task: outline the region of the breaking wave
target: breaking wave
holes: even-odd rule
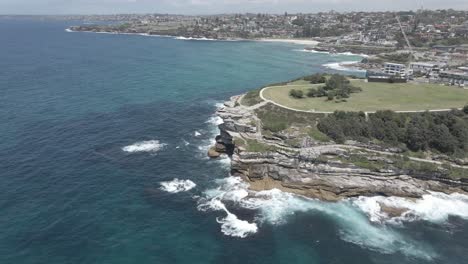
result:
[[[331,53],[327,51],[310,50],[308,49],[300,49],[294,51],[309,53],[326,54],[331,55],[335,55],[352,56],[369,57],[369,55],[363,54],[358,54],[350,52],[335,53]]]
[[[468,196],[456,193],[450,194],[432,192],[423,196],[422,199],[413,200],[397,197],[361,197],[351,202],[366,213],[371,221],[383,223],[383,222],[398,223],[409,221],[423,220],[435,223],[442,223],[448,220],[450,216],[468,219]],[[390,208],[395,208],[402,211],[402,215],[393,217],[389,216],[382,208],[384,206]]]
[[[362,72],[366,72],[366,70],[358,69],[351,66],[349,65],[351,65],[358,62],[359,61],[344,61],[342,62],[328,63],[323,65],[324,67],[335,70],[340,71]]]
[[[147,141],[143,141],[137,142],[131,145],[123,147],[122,150],[129,153],[144,152],[152,152],[154,153],[159,151],[164,148],[167,144],[162,143],[161,144],[159,140],[151,140]]]
[[[258,230],[258,226],[265,223],[273,225],[285,224],[289,217],[300,212],[313,214],[320,213],[330,218],[339,228],[339,235],[343,240],[371,250],[386,254],[401,253],[413,257],[428,259],[433,259],[436,255],[431,248],[421,242],[413,240],[386,223],[377,223],[370,221],[367,215],[352,201],[344,201],[336,203],[330,203],[298,196],[275,189],[266,191],[254,192],[248,189],[249,185],[240,178],[236,177],[229,177],[217,181],[217,187],[204,192],[198,203],[198,210],[203,211],[222,211],[227,214],[225,218],[218,218],[217,222],[221,224],[221,231],[228,236],[244,237],[255,234]],[[242,220],[226,208],[227,205],[254,211],[255,215],[253,222]]]
[[[226,213],[226,217],[216,219],[217,222],[221,224],[221,232],[229,236],[244,238],[249,235],[254,234],[258,231],[258,227],[256,223],[250,223],[247,221],[238,219],[236,215],[232,213],[228,210],[223,202],[230,201],[235,202],[239,202],[248,195],[247,186],[240,178],[231,177],[222,180],[218,180],[219,188],[208,190],[204,192],[204,197],[200,199],[198,207],[199,211],[223,211]]]
[[[161,186],[160,189],[167,192],[172,193],[176,193],[188,191],[196,187],[196,185],[193,181],[187,180],[180,180],[176,178],[174,180],[160,183]]]

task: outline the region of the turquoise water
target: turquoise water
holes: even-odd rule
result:
[[[271,199],[267,202],[249,209],[233,201],[223,202],[230,213],[245,224],[255,225],[257,230],[241,238],[223,233],[222,224],[227,214],[222,210],[213,210],[209,205],[212,193],[240,193],[244,188],[229,183],[229,168],[226,161],[210,161],[204,155],[216,132],[215,121],[212,116],[218,103],[232,96],[266,84],[294,78],[311,72],[330,71],[323,64],[360,59],[354,56],[301,53],[302,46],[275,43],[243,42],[183,41],[169,38],[65,32],[65,28],[77,22],[48,22],[21,20],[0,20],[0,263],[335,263],[464,263],[468,249],[468,223],[459,216],[437,222],[422,220],[395,225],[371,223],[365,214],[350,204],[330,204],[307,200],[284,194],[268,194]],[[190,190],[173,193],[161,190],[161,183],[175,179],[192,180],[197,186]],[[123,151],[125,146],[134,146],[138,142],[147,142],[152,151]]]

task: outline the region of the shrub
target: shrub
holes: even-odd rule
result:
[[[335,92],[333,91],[328,91],[327,95],[327,99],[328,101],[332,101],[333,100],[335,96]]]
[[[317,89],[313,88],[309,89],[309,90],[307,94],[307,97],[316,97],[320,97],[316,95],[318,95],[318,93]]]
[[[466,114],[468,114],[468,105],[467,105],[463,107],[463,112]]]
[[[289,95],[294,98],[300,99],[303,98],[304,94],[303,95],[303,91],[299,90],[292,89],[291,91],[290,89]]]

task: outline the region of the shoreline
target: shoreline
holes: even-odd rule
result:
[[[461,166],[443,159],[443,161],[406,157],[395,148],[375,145],[352,143],[338,144],[332,141],[323,142],[307,136],[298,147],[289,143],[297,137],[300,130],[305,128],[298,124],[291,126],[289,132],[265,133],[258,111],[275,111],[276,106],[263,99],[260,92],[259,97],[262,101],[257,101],[252,105],[243,105],[242,101],[246,95],[234,96],[215,112],[224,122],[219,127],[220,133],[216,138],[216,143],[209,151],[209,156],[215,159],[218,154],[225,153],[231,157],[231,175],[240,177],[249,185],[249,189],[253,191],[264,191],[274,189],[321,200],[333,202],[355,197],[374,197],[378,196],[397,197],[413,199],[421,198],[431,192],[438,192],[448,194],[458,193],[468,195],[468,180],[464,178],[451,178],[434,171],[412,171],[403,166],[397,165],[403,161],[416,164],[434,164],[438,166],[447,164],[456,169],[468,169],[468,166]],[[351,156],[356,157],[357,164],[350,160]]]
[[[70,27],[65,29],[66,32],[73,33],[77,33],[81,32],[88,33],[104,34],[119,35],[131,35],[153,37],[172,38],[178,40],[209,41],[232,42],[245,42],[249,41],[256,42],[265,42],[282,43],[286,43],[300,45],[306,45],[315,46],[319,44],[320,42],[314,40],[300,39],[291,39],[283,38],[285,39],[277,38],[257,38],[259,39],[254,38],[250,39],[242,38],[222,38],[216,39],[203,37],[197,38],[199,37],[189,37],[173,35],[165,35],[142,33],[135,33],[119,32],[97,31],[90,31],[72,30]]]
[[[256,41],[267,42],[286,43],[301,45],[305,45],[316,46],[321,42],[314,40],[303,39],[299,39],[277,38],[259,38],[261,39],[256,39]]]

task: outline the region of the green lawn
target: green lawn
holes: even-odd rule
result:
[[[305,95],[311,87],[317,88],[324,84],[309,84],[302,82],[294,82],[284,86],[279,86],[267,89],[263,93],[265,98],[294,109],[322,111],[332,112],[336,110],[353,111],[366,111],[389,110],[400,111],[423,110],[439,109],[460,108],[468,104],[468,91],[461,88],[445,86],[434,84],[416,84],[410,83],[398,84],[376,83],[368,83],[363,80],[352,80],[353,85],[361,87],[364,91],[353,94],[344,102],[327,101],[326,97],[318,98],[310,98],[296,99],[289,96],[289,91],[292,89],[303,90]]]

